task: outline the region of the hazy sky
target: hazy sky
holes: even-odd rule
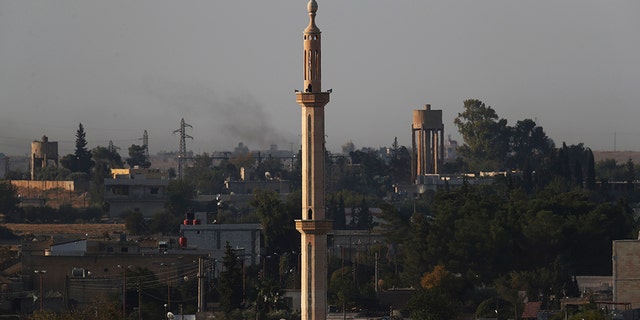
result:
[[[232,148],[242,141],[254,150],[276,143],[283,149],[299,148],[300,108],[295,102],[294,89],[302,88],[302,32],[308,22],[305,0],[238,1],[194,0],[4,0],[0,2],[0,152],[12,155],[29,154],[30,142],[46,134],[52,141],[59,141],[61,155],[72,152],[78,123],[84,124],[90,148],[113,141],[125,154],[128,146],[139,143],[145,129],[149,132],[150,152],[178,149],[179,138],[171,132],[179,128],[181,118],[194,127],[186,132],[195,138],[186,142],[189,149],[199,153]],[[336,152],[349,139],[358,147],[389,146],[397,136],[401,144],[410,145],[412,111],[428,103],[444,112],[445,133],[460,139],[453,122],[467,98],[477,98],[492,106],[511,125],[527,117],[535,120],[557,144],[582,142],[596,150],[614,150],[614,135],[617,150],[640,150],[640,17],[640,1],[566,0],[557,1],[469,0],[439,1],[319,0],[317,23],[323,33],[323,89],[334,88],[330,103],[325,107],[328,149]]]

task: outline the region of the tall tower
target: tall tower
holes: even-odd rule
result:
[[[431,105],[427,104],[423,110],[414,110],[413,114],[412,129],[412,181],[416,184],[416,179],[427,174],[436,174],[440,173],[441,165],[444,159],[444,126],[442,120],[442,110],[432,110]]]
[[[307,6],[310,21],[303,34],[304,52],[303,66],[304,76],[304,88],[302,92],[296,90],[296,102],[301,106],[302,166],[302,215],[300,220],[296,220],[296,229],[301,233],[301,320],[326,320],[327,304],[327,234],[332,228],[332,221],[325,218],[324,163],[325,156],[324,107],[329,101],[330,92],[321,92],[321,32],[314,22],[318,6],[315,0],[310,0]]]
[[[143,144],[145,151],[145,155],[146,159],[144,160],[149,160],[149,147],[148,149],[149,143],[149,139],[147,130],[144,130],[143,135],[143,139],[142,137]]]
[[[31,157],[30,166],[31,180],[35,180],[35,172],[36,168],[44,168],[49,166],[50,161],[53,161],[56,167],[58,166],[58,162],[59,158],[58,153],[58,141],[49,141],[47,136],[45,134],[40,141],[34,140],[31,144]]]
[[[178,178],[182,180],[183,168],[183,160],[187,157],[186,146],[186,138],[193,139],[193,137],[187,134],[185,128],[188,127],[192,128],[192,126],[186,123],[182,117],[181,121],[180,128],[172,132],[180,134],[180,142],[178,154]]]

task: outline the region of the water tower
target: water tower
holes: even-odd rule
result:
[[[432,110],[431,105],[427,104],[423,110],[413,110],[412,133],[412,181],[415,182],[417,177],[428,174],[439,174],[444,157],[444,127],[442,119],[442,110]]]
[[[35,180],[34,179],[35,168],[43,168],[47,167],[52,162],[57,168],[58,164],[58,142],[54,141],[50,142],[45,134],[40,141],[34,140],[31,144],[31,155],[30,166],[31,180]]]

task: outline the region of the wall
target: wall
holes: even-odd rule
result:
[[[22,180],[11,180],[11,184],[19,188],[31,189],[40,190],[48,190],[53,189],[60,188],[66,191],[75,191],[75,185],[74,181],[44,181]]]
[[[631,303],[632,308],[640,308],[640,267],[640,240],[617,240],[613,242],[613,254],[612,258],[613,264],[613,301],[622,303],[626,302]]]

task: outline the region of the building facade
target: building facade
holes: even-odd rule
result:
[[[261,224],[226,224],[208,223],[206,213],[195,213],[194,219],[185,219],[183,223],[180,227],[181,239],[181,246],[183,249],[192,250],[205,254],[212,259],[221,261],[225,255],[225,247],[227,243],[233,248],[237,256],[242,258],[245,263],[251,265],[259,264],[261,260]]]
[[[640,265],[640,240],[613,240],[612,261],[612,267],[613,301],[620,303],[630,303],[632,308],[640,308],[640,268],[637,267]]]
[[[169,184],[169,178],[158,169],[131,168],[133,169],[112,169],[111,177],[104,180],[104,201],[108,204],[109,212],[112,217],[117,217],[122,213],[128,211],[140,211],[146,217],[150,217],[154,214],[164,209],[165,202],[167,201],[166,190]]]

